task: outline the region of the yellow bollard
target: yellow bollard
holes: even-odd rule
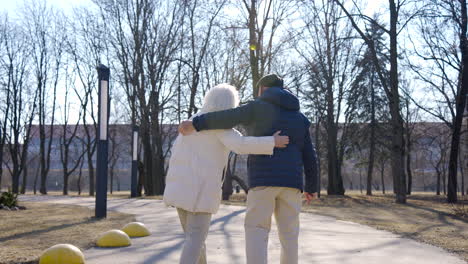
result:
[[[124,232],[120,230],[111,230],[104,233],[97,239],[97,243],[96,243],[98,247],[124,247],[129,246],[131,245],[131,241],[128,235]]]
[[[150,232],[144,224],[139,222],[131,222],[123,227],[122,231],[124,231],[128,236],[133,237],[141,237],[148,236],[151,234]]]
[[[43,252],[39,260],[39,264],[84,264],[85,262],[84,256],[80,249],[75,246],[68,244],[58,244],[49,248]]]

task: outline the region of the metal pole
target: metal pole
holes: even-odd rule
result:
[[[133,127],[132,138],[132,161],[131,182],[131,197],[136,197],[137,195],[137,177],[138,157],[138,137],[139,129],[138,125]]]
[[[105,218],[107,214],[107,184],[108,162],[108,133],[109,101],[109,80],[110,72],[109,68],[101,64],[97,67],[98,75],[98,120],[97,143],[96,186],[95,216],[97,218]]]

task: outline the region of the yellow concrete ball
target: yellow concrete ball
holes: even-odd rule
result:
[[[151,234],[150,232],[144,224],[139,222],[131,222],[123,227],[122,231],[123,231],[128,235],[131,237],[141,237],[148,236]]]
[[[102,234],[97,240],[97,246],[100,247],[122,247],[129,246],[131,245],[131,241],[129,236],[124,232],[120,230],[111,230]]]
[[[39,264],[84,264],[85,262],[84,256],[80,249],[75,246],[68,244],[58,244],[49,248],[43,252],[39,260]]]

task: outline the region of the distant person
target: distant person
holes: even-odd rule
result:
[[[316,196],[317,188],[317,163],[315,150],[312,144],[309,131],[310,123],[300,111],[299,100],[284,88],[283,80],[274,73],[261,78],[258,83],[258,97],[255,101],[237,108],[223,111],[199,115],[191,121],[183,121],[179,127],[179,131],[184,135],[188,135],[194,131],[204,131],[214,129],[228,129],[243,123],[251,136],[265,136],[279,130],[290,137],[290,144],[285,148],[275,150],[273,155],[248,155],[248,177],[250,189],[247,196],[247,210],[245,218],[245,231],[247,264],[262,264],[267,263],[267,248],[272,214],[275,215],[281,246],[280,264],[298,264],[298,254],[299,214],[301,210],[302,200],[301,191],[305,190],[305,197],[309,203]],[[305,172],[305,185],[303,179],[303,172]]]
[[[205,242],[209,228],[212,214],[216,213],[220,205],[223,170],[227,164],[230,149],[238,154],[247,154],[251,153],[265,155],[272,155],[275,147],[285,148],[289,140],[287,136],[280,136],[278,131],[274,136],[254,137],[243,137],[236,129],[225,129],[206,131],[183,137],[179,136],[175,141],[170,160],[163,200],[166,205],[176,207],[185,236],[185,240],[180,260],[180,264],[206,264],[206,253]],[[234,108],[238,105],[238,93],[235,87],[225,84],[213,87],[206,95],[202,109],[196,116],[206,113]]]
[[[236,193],[240,193],[240,186],[238,185],[236,185],[235,190],[236,188]]]

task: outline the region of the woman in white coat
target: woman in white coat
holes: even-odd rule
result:
[[[178,136],[172,148],[163,200],[167,206],[176,206],[185,236],[185,241],[180,260],[180,264],[206,264],[206,253],[205,242],[209,227],[212,214],[216,213],[220,204],[223,171],[227,163],[229,152],[233,151],[238,154],[255,154],[272,155],[274,147],[285,147],[289,142],[288,136],[280,136],[278,131],[274,136],[264,137],[243,137],[236,129],[228,129],[224,130],[209,130],[196,133],[186,136]],[[239,101],[237,90],[232,86],[225,84],[220,84],[211,89],[205,96],[203,106],[198,115],[204,113],[224,110],[236,107]]]

